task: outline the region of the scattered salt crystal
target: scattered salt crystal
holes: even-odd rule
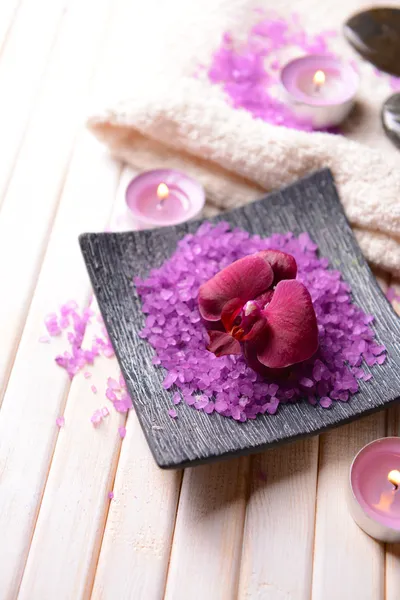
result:
[[[313,380],[310,379],[306,377],[304,377],[299,381],[300,385],[301,385],[307,388],[309,388],[313,387],[314,383]]]
[[[57,417],[56,422],[56,424],[59,428],[64,427],[65,423],[65,419],[64,416],[59,416],[61,417]]]
[[[371,348],[371,353],[376,356],[381,354],[386,351],[386,347],[383,345],[378,345],[376,346]]]
[[[102,414],[100,409],[97,409],[93,414],[90,420],[91,420],[92,424],[95,425],[99,424],[102,420]]]
[[[91,377],[92,375],[91,373],[87,371],[87,372],[84,373],[84,375],[85,379],[87,379]]]
[[[103,418],[108,416],[109,415],[109,411],[107,407],[103,407],[101,410],[101,414]]]
[[[267,403],[267,412],[272,415],[276,413],[277,409],[278,409],[279,401],[276,397],[272,397],[270,401],[270,402]]]
[[[331,398],[327,397],[322,397],[320,400],[320,405],[324,408],[328,408],[331,406],[332,402]]]
[[[215,407],[215,406],[213,402],[209,402],[203,409],[206,414],[212,414],[213,411],[214,413]]]
[[[233,406],[231,410],[231,414],[232,418],[236,420],[240,420],[241,414],[241,410],[240,406],[236,405],[234,406]]]
[[[175,382],[178,376],[176,372],[172,371],[170,371],[164,380],[163,385],[163,386],[165,389],[169,389]]]
[[[47,336],[40,336],[38,341],[41,343],[50,343],[50,338]]]
[[[118,429],[119,434],[122,440],[126,435],[126,428],[124,426],[120,426]]]
[[[107,398],[108,399],[113,402],[118,399],[115,393],[112,389],[108,388],[107,389],[105,394]]]
[[[115,492],[111,491],[109,492],[108,493],[108,497],[111,501],[114,497],[114,493]]]
[[[276,396],[274,395],[278,392],[279,386],[276,384],[273,383],[269,385],[268,390],[268,394],[271,396]]]
[[[94,385],[91,386],[91,391],[95,394],[97,394],[97,387]]]
[[[178,415],[176,410],[172,408],[172,409],[167,410],[170,417],[176,419]]]
[[[176,406],[177,405],[181,402],[181,396],[179,392],[176,392],[173,396],[173,402]]]
[[[113,378],[109,377],[107,380],[108,389],[109,387],[111,390],[115,390],[120,389],[120,384]]]

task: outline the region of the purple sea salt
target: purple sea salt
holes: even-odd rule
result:
[[[222,415],[243,422],[260,414],[274,414],[282,403],[291,403],[304,398],[311,404],[328,408],[336,401],[346,403],[359,388],[359,381],[367,381],[373,377],[361,367],[381,364],[386,358],[385,348],[374,340],[374,332],[371,327],[373,316],[367,315],[356,305],[352,303],[349,285],[342,280],[340,272],[329,268],[329,260],[317,257],[317,247],[306,232],[296,238],[292,233],[278,234],[262,239],[239,229],[230,230],[227,223],[221,222],[216,226],[206,223],[202,224],[195,234],[188,235],[181,240],[174,255],[159,268],[152,270],[146,280],[136,279],[135,284],[142,301],[143,310],[147,315],[142,337],[148,340],[155,350],[153,364],[166,370],[163,387],[171,391],[172,403],[177,403],[182,398],[185,403],[209,414],[215,411]],[[249,368],[242,356],[225,356],[218,358],[207,350],[208,337],[198,312],[197,298],[199,286],[226,266],[244,256],[269,248],[282,250],[294,256],[298,266],[298,278],[308,289],[311,295],[319,324],[319,350],[313,358],[293,368],[290,379],[266,380]],[[119,400],[113,400],[114,406],[131,407],[130,400],[126,394],[117,391]],[[108,393],[116,393],[114,380],[109,380]]]
[[[59,313],[50,313],[45,319],[45,326],[50,336],[57,336],[65,333],[70,348],[61,355],[57,356],[55,360],[58,365],[65,369],[71,379],[80,371],[89,365],[93,364],[96,357],[102,355],[110,358],[114,353],[109,339],[103,323],[100,316],[96,318],[101,324],[101,335],[93,338],[88,347],[84,348],[82,345],[87,327],[92,321],[95,313],[88,307],[80,311],[75,301],[70,301],[60,307]],[[86,371],[84,375],[86,378],[90,377],[90,373]],[[42,336],[38,341],[44,341],[45,336]]]
[[[57,417],[56,422],[56,424],[59,428],[64,427],[65,423],[65,419],[64,416],[59,416],[61,417]]]

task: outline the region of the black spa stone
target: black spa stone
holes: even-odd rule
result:
[[[160,266],[175,251],[177,243],[184,235],[197,229],[200,222],[190,222],[179,226],[139,232],[83,234],[80,238],[80,244],[98,302],[138,417],[156,462],[163,468],[178,468],[265,450],[275,445],[319,433],[390,405],[400,396],[400,321],[381,291],[358,246],[343,212],[330,170],[322,170],[284,189],[246,206],[211,219],[214,223],[222,219],[251,233],[266,237],[275,232],[284,233],[290,231],[297,235],[305,230],[318,245],[321,255],[328,257],[333,267],[339,269],[351,287],[354,301],[366,312],[376,315],[375,331],[377,339],[387,347],[388,358],[383,365],[372,367],[373,378],[368,382],[360,381],[360,390],[348,403],[334,402],[329,410],[302,402],[280,406],[275,416],[262,415],[243,424],[215,413],[208,415],[183,403],[176,407],[178,418],[173,419],[167,414],[172,405],[172,392],[161,387],[165,373],[152,365],[153,348],[137,335],[145,323],[140,301],[132,284],[134,276],[145,277],[151,268]]]
[[[367,60],[373,64],[379,69],[396,76],[400,76],[400,9],[392,7],[391,8],[375,7],[359,13],[351,17],[344,25],[344,35],[353,47]]]

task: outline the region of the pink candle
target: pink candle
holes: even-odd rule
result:
[[[205,196],[203,187],[196,181],[185,174],[175,170],[167,169],[159,169],[145,172],[134,178],[129,184],[126,190],[126,201],[129,208],[140,225],[154,227],[168,226],[178,224],[193,218],[199,214],[204,206]]]
[[[396,437],[389,437],[376,440],[362,448],[353,461],[350,471],[350,490],[349,497],[351,513],[355,521],[366,533],[379,540],[386,542],[400,542],[400,438]]]
[[[354,103],[354,99],[358,86],[359,76],[351,66],[332,56],[324,55],[308,55],[289,62],[283,69],[281,75],[281,80],[286,92],[287,97],[293,111],[299,119],[311,124],[314,129],[318,129],[336,126],[344,120],[349,113]]]

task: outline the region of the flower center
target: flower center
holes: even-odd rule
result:
[[[252,299],[245,304],[240,312],[233,321],[231,331],[228,333],[238,341],[242,341],[244,337],[249,335],[254,325],[259,321],[261,316],[260,312],[260,308],[257,302]]]

